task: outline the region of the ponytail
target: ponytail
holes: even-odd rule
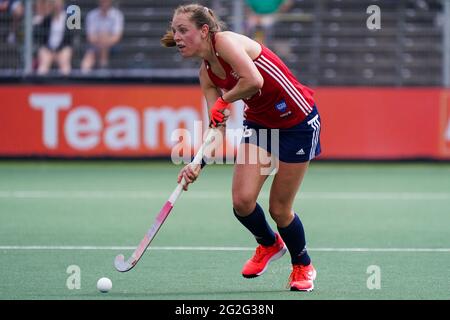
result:
[[[176,43],[174,39],[174,35],[172,31],[173,30],[167,30],[165,35],[161,38],[160,43],[165,47],[175,47],[176,45]]]

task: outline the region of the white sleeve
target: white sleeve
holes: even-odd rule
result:
[[[93,11],[91,11],[87,14],[86,21],[86,33],[89,35],[91,35],[95,33],[95,21]]]
[[[120,34],[123,32],[124,26],[124,18],[123,14],[120,10],[116,9],[115,12],[117,13],[113,16],[115,17],[114,20],[113,34]]]

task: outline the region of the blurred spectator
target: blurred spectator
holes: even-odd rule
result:
[[[89,73],[96,64],[97,60],[100,68],[107,68],[109,64],[109,58],[111,49],[119,42],[123,34],[124,20],[122,12],[118,9],[112,6],[112,0],[99,0],[99,7],[93,10],[88,13],[86,22],[87,38],[89,45],[81,64],[81,69],[83,73]]]
[[[270,47],[273,33],[273,27],[277,19],[277,13],[283,13],[288,11],[291,7],[293,3],[293,0],[246,0],[247,10],[247,20],[246,33],[255,40]]]
[[[0,12],[5,12],[11,16],[12,20],[9,33],[8,32],[7,42],[10,44],[15,44],[17,36],[17,31],[24,13],[24,7],[21,0],[0,0]]]
[[[429,5],[426,0],[416,0],[415,3],[416,7],[421,9],[425,11],[428,11],[429,9]]]
[[[51,5],[51,1],[49,0],[35,0],[34,5],[35,3],[34,10],[33,14],[34,13],[32,22],[34,26],[42,23],[43,19],[47,16],[51,14],[52,7]]]
[[[44,75],[49,72],[54,62],[56,62],[60,73],[67,76],[71,71],[72,49],[72,43],[73,39],[72,32],[66,28],[66,11],[64,5],[64,0],[49,0],[51,5],[51,14],[46,16],[39,25],[35,26],[35,30],[36,42],[39,46],[38,53],[38,64],[37,73],[40,75]]]

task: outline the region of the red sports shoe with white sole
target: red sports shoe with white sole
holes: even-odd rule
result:
[[[314,285],[313,281],[315,280],[317,273],[311,262],[308,266],[294,264],[292,270],[289,280],[288,286],[290,286],[290,291],[306,291],[308,292],[314,290]]]
[[[254,256],[245,263],[242,271],[242,275],[247,278],[253,278],[259,276],[265,272],[270,262],[280,258],[287,252],[287,248],[280,236],[277,233],[275,243],[271,246],[267,246],[259,245],[256,250]]]

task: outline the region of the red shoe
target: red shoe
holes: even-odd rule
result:
[[[253,278],[263,274],[266,270],[270,262],[280,258],[286,253],[287,249],[283,241],[280,236],[276,233],[276,239],[275,243],[271,246],[267,246],[259,245],[254,256],[246,262],[242,270],[242,275],[246,278]]]
[[[288,285],[291,291],[306,291],[308,292],[314,290],[314,285],[313,281],[315,280],[317,273],[311,262],[310,264],[306,266],[302,265],[298,265],[294,264],[293,267],[292,272],[290,276]]]

